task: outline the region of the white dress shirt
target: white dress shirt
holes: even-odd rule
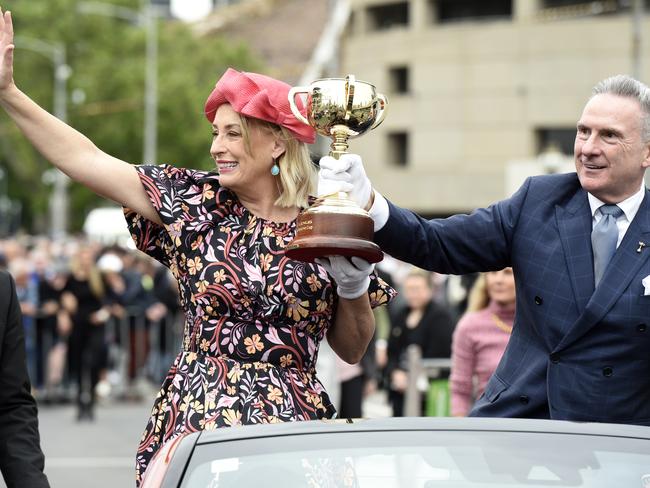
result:
[[[616,246],[619,246],[629,226],[639,209],[645,193],[645,185],[643,182],[638,192],[623,201],[616,204],[625,214],[617,219],[618,237]],[[592,218],[592,228],[602,219],[602,213],[598,209],[606,203],[600,200],[590,193],[588,193],[588,197]]]

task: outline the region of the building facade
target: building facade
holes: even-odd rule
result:
[[[352,0],[349,24],[342,41],[340,71],[374,84],[390,100],[385,122],[374,131],[350,142],[350,151],[361,154],[372,183],[392,201],[430,216],[440,216],[484,206],[510,195],[514,183],[529,174],[570,169],[575,126],[594,83],[618,72],[631,74],[641,66],[650,67],[634,48],[635,26],[631,1],[511,0]],[[650,39],[646,37],[640,44],[640,53],[650,53]],[[539,156],[551,147],[566,156]],[[644,17],[639,25],[647,32],[650,24]],[[641,79],[647,82],[648,69],[643,69]]]

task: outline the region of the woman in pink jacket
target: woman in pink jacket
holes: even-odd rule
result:
[[[480,397],[490,377],[495,370],[508,343],[513,325],[515,310],[515,283],[512,268],[506,268],[499,271],[484,273],[476,281],[470,293],[467,311],[460,319],[454,333],[452,343],[452,366],[450,379],[451,401],[451,412],[453,416],[467,416],[475,399]]]

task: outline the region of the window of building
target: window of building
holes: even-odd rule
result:
[[[570,128],[540,128],[536,130],[537,140],[537,153],[543,153],[551,148],[555,148],[565,155],[572,155],[576,132],[575,126]]]
[[[403,167],[407,166],[409,161],[408,146],[408,133],[404,132],[394,132],[388,134],[388,153],[389,161],[392,165]]]
[[[405,66],[401,66],[397,67],[393,67],[389,69],[389,86],[392,93],[399,94],[405,94],[409,92],[409,68]]]
[[[540,4],[540,10],[542,13],[546,10],[551,10],[558,9],[561,15],[571,15],[576,16],[609,14],[623,11],[630,10],[633,4],[633,0],[542,0]],[[646,10],[650,4],[650,0],[644,0]]]
[[[437,13],[436,18],[440,23],[464,20],[480,19],[491,18],[512,18],[512,0],[493,0],[489,1],[481,0],[437,0],[433,6]]]
[[[541,3],[541,8],[551,8],[569,6],[591,3],[590,0],[543,0]]]
[[[366,12],[367,16],[369,30],[385,30],[401,26],[408,26],[409,22],[409,4],[406,2],[394,3],[368,7]]]

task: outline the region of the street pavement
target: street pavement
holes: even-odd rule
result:
[[[134,464],[135,454],[140,437],[147,421],[154,396],[145,401],[128,403],[118,403],[114,402],[102,405],[97,408],[94,422],[76,421],[76,411],[73,405],[57,406],[39,406],[39,425],[41,437],[41,445],[46,457],[45,470],[52,488],[134,488]],[[0,476],[0,488],[6,487]]]
[[[127,402],[107,401],[97,407],[94,422],[77,422],[75,406],[71,405],[55,406],[39,405],[39,427],[41,438],[41,445],[46,457],[45,470],[52,488],[134,488],[134,459],[140,436],[146,424],[155,395],[153,391],[148,395],[143,395],[145,400],[137,402]],[[381,417],[390,415],[390,409],[386,404],[384,392],[376,392],[364,401],[364,417]],[[0,488],[6,487],[0,476]]]

